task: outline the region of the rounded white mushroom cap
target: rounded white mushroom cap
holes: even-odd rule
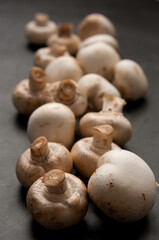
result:
[[[122,97],[127,100],[134,101],[138,100],[138,99],[142,98],[146,95],[148,87],[148,83],[145,74],[140,66],[135,62],[131,60],[125,59],[126,60],[122,60],[117,63],[114,69],[114,75],[113,84],[118,88],[121,93]]]
[[[83,41],[81,42],[80,47],[80,48],[85,47],[92,44],[99,42],[101,42],[107,44],[111,46],[115,49],[117,50],[119,46],[118,47],[118,43],[117,41],[113,36],[106,34],[96,34],[98,35],[91,36],[87,38]]]
[[[55,142],[64,144],[65,146],[69,148],[73,144],[75,131],[75,117],[72,111],[66,106],[62,104],[58,103],[47,103],[40,107],[35,110],[31,115],[28,122],[27,131],[28,136],[31,142],[40,136],[45,136],[48,140],[50,142]]]
[[[120,57],[119,55],[114,48],[109,45],[102,42],[98,42],[93,44],[92,44],[80,49],[79,50],[77,54],[77,58],[79,61],[85,73],[96,73],[103,76],[104,77],[110,81],[114,80],[113,79],[113,76],[114,68],[117,63],[120,59]]]
[[[88,184],[88,191],[90,196],[92,200],[105,214],[114,219],[118,221],[127,222],[133,222],[138,220],[142,218],[148,214],[154,205],[156,198],[156,184],[154,175],[150,168],[145,161],[135,154],[131,152],[124,150],[112,150],[105,154],[99,159],[98,164],[99,167],[91,177]]]
[[[97,13],[93,13],[86,16],[81,22],[78,27],[78,33],[81,39],[83,40],[93,35],[104,33],[107,34],[115,36],[115,28],[113,24],[108,18],[101,14]]]
[[[34,16],[34,20],[27,23],[26,28],[25,26],[26,35],[27,37],[29,42],[33,44],[42,45],[47,43],[47,40],[50,35],[57,32],[57,26],[55,22],[49,20],[49,16],[46,14],[42,13],[38,13]]]
[[[54,61],[52,62],[46,67],[45,71],[47,75],[47,81],[53,82],[56,81],[64,80],[68,79],[72,79],[76,81],[77,81],[82,77],[83,73],[83,72],[78,62],[74,57],[68,56],[61,56],[63,57],[59,57]]]
[[[120,93],[117,88],[112,85],[108,80],[97,74],[92,73],[84,75],[82,78],[79,79],[78,84],[80,86],[86,89],[88,98],[88,101],[90,109],[93,109],[99,111],[102,109],[103,96],[116,96],[120,97]]]

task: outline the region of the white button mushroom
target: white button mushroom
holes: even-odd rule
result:
[[[42,176],[47,172],[54,169],[59,169],[66,172],[71,172],[73,163],[71,154],[70,153],[67,148],[60,144],[51,142],[48,142],[46,138],[42,136],[34,140],[30,146],[19,158],[16,165],[16,174],[19,181],[24,187],[30,187],[36,180]]]
[[[85,113],[87,109],[87,97],[86,90],[79,85],[75,81],[71,80],[63,80],[59,81],[52,83],[52,95],[54,99],[53,101],[54,101],[65,104],[66,105],[72,110],[75,116],[75,117],[79,117]]]
[[[68,173],[64,173],[63,171],[59,170],[52,170],[36,181],[30,188],[27,195],[27,206],[30,212],[37,222],[43,226],[48,229],[63,229],[71,226],[76,224],[81,221],[84,217],[87,211],[88,205],[88,197],[87,190],[84,184],[80,179],[73,175]]]
[[[156,197],[156,184],[154,175],[150,168],[145,161],[135,154],[131,152],[124,150],[112,150],[105,154],[98,160],[99,166],[89,180],[88,185],[88,189],[89,195],[93,202],[108,216],[118,221],[125,222],[132,222],[140,220],[150,212],[155,203]]]
[[[100,42],[107,44],[111,46],[115,49],[118,50],[119,46],[117,45],[119,45],[117,40],[112,36],[107,34],[99,34],[89,37],[83,41],[81,42],[80,47],[81,48],[95,43]]]
[[[104,77],[110,81],[114,80],[113,79],[114,68],[117,63],[120,59],[120,57],[116,50],[112,47],[109,45],[102,42],[99,42],[92,44],[79,49],[79,50],[77,53],[77,58],[79,61],[85,73],[96,73],[103,76]]]
[[[72,111],[66,106],[62,104],[58,103],[47,103],[40,107],[35,110],[31,115],[28,122],[27,131],[28,136],[31,142],[35,140],[37,138],[41,136],[45,136],[48,140],[50,142],[55,142],[64,144],[66,147],[70,148],[72,145],[74,141],[75,127],[75,117]]]
[[[34,20],[28,23],[25,28],[26,34],[27,37],[29,42],[33,44],[41,45],[45,45],[47,42],[48,37],[54,33],[58,32],[57,31],[57,27],[56,24],[52,21],[49,20],[49,16],[47,14],[43,13],[38,13],[34,16]]]
[[[93,127],[100,125],[102,125],[107,124],[112,126],[114,130],[113,133],[113,141],[119,145],[123,145],[131,138],[132,134],[132,128],[131,124],[128,119],[124,117],[123,113],[121,112],[126,102],[122,99],[117,97],[109,96],[104,98],[103,109],[102,111],[98,112],[91,112],[87,113],[80,119],[79,126],[80,132],[83,137],[88,137],[93,135]]]
[[[49,63],[54,61],[57,57],[65,55],[70,55],[68,54],[70,53],[66,52],[66,48],[64,46],[56,44],[53,45],[49,47],[41,48],[37,50],[34,56],[34,65],[43,68],[41,69],[45,69],[46,67]]]
[[[78,27],[78,34],[82,40],[83,40],[89,37],[94,35],[103,33],[115,36],[115,28],[113,24],[108,18],[101,14],[97,13],[93,13],[86,16],[81,22]]]
[[[99,125],[101,126],[94,127],[93,130],[93,137],[84,138],[75,143],[72,148],[71,151],[72,156],[74,165],[78,172],[85,177],[89,178],[96,169],[97,167],[97,163],[100,156],[104,154],[104,153],[113,149],[120,149],[120,147],[114,143],[112,143],[113,133],[113,128],[109,125]]]
[[[17,84],[13,90],[12,95],[12,100],[14,105],[18,111],[19,112],[23,114],[30,115],[33,111],[44,103],[52,101],[52,96],[50,86],[51,88],[51,83],[46,83],[46,75],[44,71],[40,68],[36,67],[32,67],[30,71],[29,79],[22,80],[21,82]]]
[[[119,90],[120,91],[123,98],[130,101],[135,101],[145,96],[147,92],[148,86],[147,78],[146,78],[145,74],[140,66],[135,62],[131,60],[125,59],[126,60],[122,60],[117,63],[114,69],[114,76],[113,83]]]
[[[56,34],[51,35],[48,40],[48,42],[47,42],[49,46],[53,44],[58,44],[66,47],[67,51],[72,55],[75,55],[79,48],[81,42],[80,38],[76,35],[72,33],[72,31],[73,25],[69,23],[61,23],[58,29],[58,33]]]
[[[120,93],[116,87],[115,87],[108,81],[103,77],[97,74],[93,74],[93,73],[91,74],[87,74],[80,78],[78,82],[78,85],[86,89],[88,98],[89,109],[97,111],[100,111],[102,108],[103,96],[115,96],[120,97]]]
[[[73,79],[73,80],[77,81],[82,77],[83,73],[83,71],[78,61],[74,57],[68,56],[62,56],[60,57],[59,57],[54,61],[47,65],[45,71],[47,75],[47,81],[51,82],[63,80],[69,79]]]

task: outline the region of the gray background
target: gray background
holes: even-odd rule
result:
[[[159,100],[159,5],[159,1],[149,0],[135,0],[131,1],[123,0],[88,1],[80,0],[75,1],[71,0],[66,1],[62,0],[51,1],[47,0],[43,1],[1,0],[0,3],[0,239],[24,239],[53,239],[65,237],[71,239],[137,239],[152,240],[159,239],[159,192],[156,203],[150,214],[142,220],[136,223],[130,224],[123,224],[112,221],[102,214],[94,205],[90,203],[88,212],[84,220],[76,226],[66,230],[60,231],[48,231],[39,226],[31,217],[26,208],[25,198],[27,191],[21,187],[16,178],[15,171],[16,162],[19,156],[30,144],[26,134],[27,118],[18,114],[14,108],[11,101],[11,93],[13,88],[19,81],[28,77],[29,71],[33,63],[33,56],[35,49],[28,45],[25,37],[24,26],[30,20],[37,11],[42,11],[50,14],[51,19],[58,23],[63,22],[73,22],[76,28],[81,19],[88,13],[97,12],[103,13],[111,19],[115,25],[117,30],[117,36],[120,46],[120,52],[121,58],[128,58],[137,61],[143,68],[147,76],[149,83],[149,90],[146,99],[137,102],[133,104],[128,104],[124,112],[127,117],[131,122],[133,127],[133,136],[129,142],[125,145],[125,148],[137,154],[145,160],[154,172],[157,181],[159,182],[159,126],[158,128],[159,116],[158,106]]]

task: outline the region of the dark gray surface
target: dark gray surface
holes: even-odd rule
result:
[[[24,32],[24,25],[31,19],[35,12],[40,11],[47,12],[56,23],[72,21],[76,26],[85,15],[92,12],[99,12],[104,14],[110,18],[115,24],[117,31],[117,38],[120,44],[120,50],[121,58],[128,58],[137,61],[143,68],[149,80],[149,90],[146,99],[133,104],[128,104],[125,110],[125,114],[131,122],[133,127],[133,138],[126,144],[125,148],[137,154],[147,162],[153,171],[158,182],[159,180],[159,114],[158,106],[159,100],[159,6],[159,2],[152,0],[136,0],[132,1],[122,0],[89,1],[77,0],[63,1],[65,0],[47,1],[38,1],[6,0],[0,2],[0,113],[0,209],[0,239],[24,240],[35,239],[60,239],[64,237],[72,239],[135,239],[154,240],[159,239],[159,192],[157,195],[157,201],[151,213],[145,219],[133,224],[121,224],[112,221],[100,213],[98,209],[91,204],[84,220],[76,226],[67,230],[61,231],[46,231],[36,223],[32,219],[26,208],[25,200],[26,190],[21,188],[16,178],[15,171],[16,160],[19,156],[29,145],[26,133],[27,118],[18,115],[11,102],[11,93],[15,84],[28,76],[32,61],[34,51],[27,44]]]

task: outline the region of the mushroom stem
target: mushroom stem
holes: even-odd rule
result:
[[[113,137],[113,128],[109,125],[99,125],[101,126],[97,126],[93,128],[93,137],[92,144],[95,148],[107,150],[107,149],[111,149],[111,145]]]
[[[48,156],[49,152],[48,142],[46,138],[42,136],[43,137],[40,137],[34,140],[30,146],[30,150],[31,156],[32,161],[36,163],[40,163],[46,160],[47,156]]]
[[[70,23],[63,23],[59,26],[58,33],[59,37],[70,37],[72,33],[72,31],[73,25]]]
[[[109,111],[118,112],[122,112],[125,105],[126,105],[126,101],[123,99],[119,97],[111,96],[104,96],[103,98],[103,102],[102,111]]]
[[[56,95],[58,100],[62,101],[63,103],[70,104],[73,102],[76,96],[76,86],[73,80],[62,80],[57,90],[57,94]]]
[[[42,13],[37,13],[34,17],[34,19],[37,25],[40,26],[46,26],[48,22],[49,18],[50,17],[46,14]]]
[[[51,45],[53,46],[50,47],[50,51],[51,55],[55,56],[56,57],[63,56],[66,51],[66,47],[64,45],[60,45],[60,44],[55,43]]]
[[[29,82],[30,88],[32,92],[36,92],[41,90],[45,88],[46,84],[46,75],[45,73],[41,68],[37,67],[32,67],[30,71],[29,80]]]
[[[61,194],[65,192],[67,187],[65,176],[65,173],[62,171],[58,169],[54,169],[56,170],[53,170],[49,172],[44,175],[42,180],[46,187],[47,192],[53,194]]]

